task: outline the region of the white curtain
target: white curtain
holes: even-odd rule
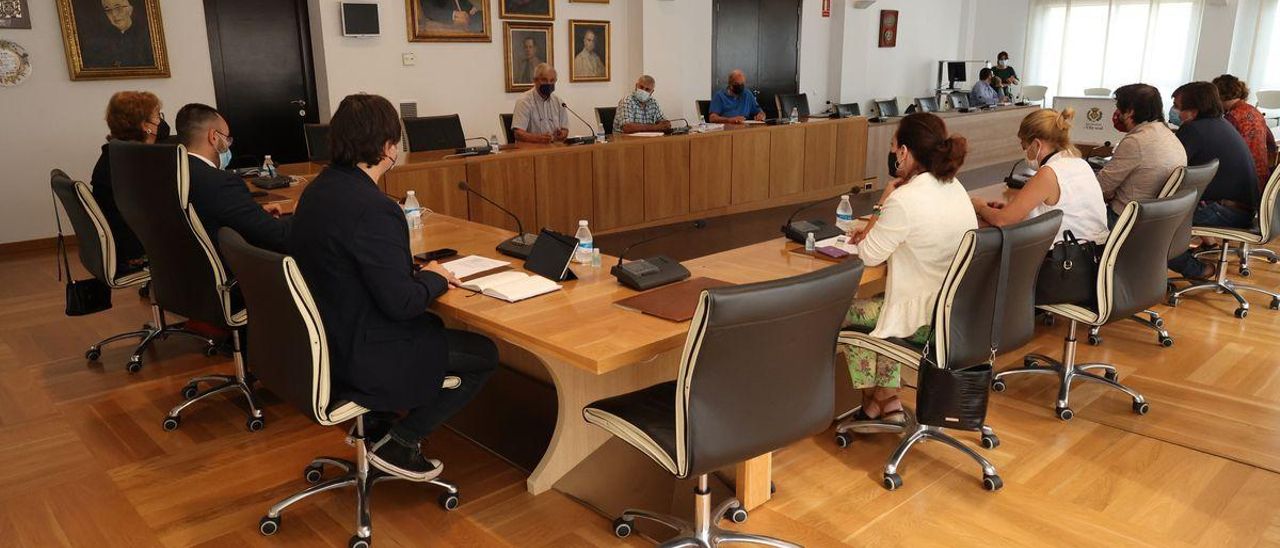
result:
[[[1027,73],[1023,83],[1048,86],[1048,95],[1081,96],[1087,88],[1106,88],[1114,90],[1122,85],[1139,82],[1155,85],[1167,98],[1177,86],[1190,81],[1196,53],[1204,0],[1035,0],[1032,5],[1028,44]]]
[[[1261,3],[1251,60],[1248,82],[1253,91],[1280,89],[1280,0],[1265,0]]]

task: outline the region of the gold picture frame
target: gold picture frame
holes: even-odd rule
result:
[[[554,65],[553,23],[549,23],[503,21],[504,49],[504,83],[507,92],[523,92],[533,87],[532,74],[537,65],[544,62]]]
[[[492,16],[489,0],[443,0],[445,6],[440,6],[442,0],[406,0],[406,19],[409,42],[492,42],[491,25]],[[461,7],[465,8],[464,4],[470,4],[470,10],[456,8]],[[456,9],[449,10],[449,3]],[[461,20],[456,12],[462,12]],[[467,21],[464,27],[462,20]]]
[[[611,80],[611,22],[602,20],[570,20],[568,28],[570,45],[570,82],[606,82]]]
[[[170,74],[159,0],[56,0],[70,77],[73,81],[88,80],[150,78],[169,78]]]
[[[496,0],[499,6],[499,18],[504,19],[554,20],[555,8],[555,0]]]

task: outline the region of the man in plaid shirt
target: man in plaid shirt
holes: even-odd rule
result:
[[[670,122],[666,120],[657,101],[652,97],[655,85],[655,81],[651,76],[643,75],[637,81],[634,91],[623,98],[619,101],[614,121],[613,133],[627,133],[665,131],[671,127]]]

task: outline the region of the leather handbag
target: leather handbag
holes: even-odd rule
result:
[[[57,227],[57,253],[59,257],[58,265],[58,280],[62,281],[64,269],[66,273],[66,285],[65,289],[66,301],[65,312],[67,316],[81,316],[106,310],[112,308],[111,295],[112,289],[104,282],[95,278],[77,281],[73,280],[64,238],[57,209],[55,195],[55,219]]]
[[[1096,289],[1098,266],[1098,245],[1091,241],[1077,239],[1071,231],[1063,231],[1063,239],[1055,244],[1045,258],[1039,271],[1036,287],[1035,305],[1066,304],[1092,305],[1096,299]]]

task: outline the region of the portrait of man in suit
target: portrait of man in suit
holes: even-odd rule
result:
[[[157,0],[57,0],[72,79],[78,79],[147,76],[168,76],[167,57],[164,51],[163,31]]]

